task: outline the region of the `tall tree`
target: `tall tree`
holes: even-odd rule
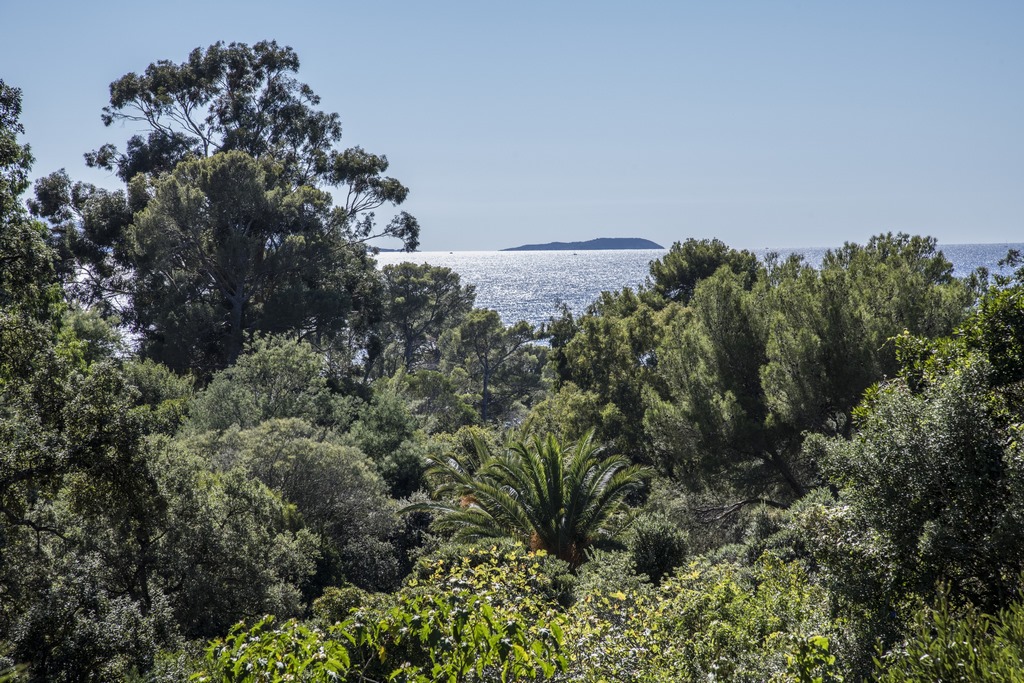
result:
[[[382,235],[399,239],[410,251],[418,245],[419,224],[413,216],[400,211],[388,225],[376,225],[375,211],[404,203],[409,189],[387,174],[388,159],[357,147],[342,149],[339,115],[318,110],[318,95],[295,78],[300,63],[293,49],[265,41],[254,45],[221,43],[193,51],[185,62],[157,61],[140,74],[130,73],[112,83],[103,123],[126,122],[143,126],[144,132],[131,138],[123,152],[110,143],[86,155],[88,164],[115,171],[127,185],[126,191],[113,192],[74,182],[62,170],[38,181],[32,211],[51,223],[51,242],[58,247],[64,279],[82,300],[108,303],[144,337],[146,353],[179,370],[195,364],[201,375],[225,366],[237,356],[246,332],[288,330],[328,340],[352,322],[352,301],[374,293],[364,277],[373,271],[364,255],[366,242]]]
[[[814,459],[807,459],[801,447],[806,433],[849,436],[852,411],[868,386],[899,370],[893,339],[905,330],[924,335],[949,333],[964,316],[973,296],[971,286],[952,277],[950,264],[937,249],[934,239],[889,234],[878,236],[862,246],[849,244],[827,254],[820,269],[809,268],[797,259],[767,264],[751,288],[745,275],[725,266],[696,286],[687,312],[665,336],[659,352],[659,372],[669,391],[663,399],[648,393],[646,420],[648,433],[665,469],[691,480],[721,488],[727,481],[746,497],[790,501],[821,480]]]
[[[136,274],[131,285],[132,321],[141,335],[148,354],[179,370],[191,368],[207,372],[233,363],[242,350],[246,333],[288,331],[318,339],[328,337],[345,325],[347,312],[359,304],[352,299],[360,278],[371,277],[371,265],[364,250],[342,238],[330,224],[328,195],[309,186],[295,187],[282,177],[280,165],[236,151],[185,161],[155,182],[152,200],[135,218],[127,236]]]
[[[449,268],[406,262],[386,265],[382,270],[384,292],[384,342],[396,345],[401,363],[408,373],[428,362],[427,354],[434,353],[433,364],[437,363],[438,341],[444,331],[459,324],[472,307],[475,300],[475,286],[461,284],[460,276]]]
[[[724,264],[736,274],[741,275],[749,287],[754,283],[758,269],[757,257],[751,252],[734,250],[718,239],[698,240],[690,238],[683,243],[675,242],[663,257],[652,262],[650,268],[650,282],[652,290],[666,299],[686,303],[690,300],[698,283],[714,274]]]
[[[459,327],[450,331],[446,338],[446,354],[450,365],[464,368],[474,383],[480,387],[480,414],[483,421],[494,418],[492,406],[496,381],[501,370],[514,365],[516,360],[521,358],[527,345],[534,337],[532,328],[526,321],[521,321],[510,327],[505,327],[496,311],[488,309],[473,309]],[[530,375],[539,376],[539,366],[526,369]]]
[[[250,46],[243,43],[217,43],[205,49],[195,48],[180,65],[163,59],[150,65],[143,74],[129,73],[110,84],[110,104],[104,108],[103,123],[108,126],[120,121],[140,123],[149,129],[147,136],[132,136],[123,154],[110,144],[86,155],[90,164],[116,171],[126,183],[139,173],[152,175],[170,171],[187,157],[208,157],[220,152],[242,151],[257,159],[272,158],[282,166],[282,178],[294,185],[338,186],[344,198],[337,206],[339,222],[345,224],[352,239],[365,240],[374,235],[373,211],[387,204],[398,205],[405,201],[409,190],[395,179],[383,175],[389,166],[386,157],[369,153],[358,147],[341,150],[335,148],[343,136],[339,115],[316,110],[320,99],[309,86],[296,80],[300,59],[291,47],[281,47],[274,41],[262,41]],[[410,250],[417,246],[418,226],[414,218],[402,212],[381,233],[400,238]]]

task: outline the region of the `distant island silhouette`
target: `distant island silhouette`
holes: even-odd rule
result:
[[[663,249],[664,247],[652,241],[640,238],[598,238],[593,240],[574,242],[552,242],[541,244],[529,244],[505,249],[501,251],[531,251],[554,250],[615,250],[638,249]]]

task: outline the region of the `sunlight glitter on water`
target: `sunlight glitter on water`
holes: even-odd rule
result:
[[[582,313],[603,291],[616,291],[626,287],[635,288],[647,281],[650,262],[663,256],[668,250],[595,250],[577,252],[559,251],[401,252],[383,252],[376,257],[380,266],[408,261],[447,267],[459,273],[463,282],[477,286],[476,306],[496,309],[507,324],[523,319],[537,326],[558,314],[564,302],[576,314]],[[1010,247],[1024,251],[1024,244],[963,244],[939,246],[953,264],[955,275],[966,276],[980,265],[993,272],[999,271],[997,264]],[[773,250],[783,257],[791,253],[800,253],[809,264],[817,266],[828,249],[822,248],[754,250],[760,259]]]

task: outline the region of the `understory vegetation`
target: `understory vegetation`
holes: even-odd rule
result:
[[[123,190],[98,189],[57,171],[30,184],[31,151],[20,139],[20,90],[0,82],[0,681],[141,681],[1015,681],[1024,679],[1024,272],[958,278],[932,238],[889,233],[829,251],[817,268],[796,257],[759,259],[715,240],[680,241],[653,264],[645,286],[602,294],[582,315],[563,313],[538,329],[475,306],[475,290],[450,269],[407,263],[377,269],[368,241],[386,235],[415,250],[420,225],[406,212],[378,227],[373,211],[402,205],[409,190],[387,173],[387,159],[357,147],[342,149],[339,116],[320,111],[292,49],[267,42],[198,48],[181,64],[163,61],[114,81],[104,123],[129,122],[141,131],[122,146],[106,145],[85,157],[123,180]],[[1022,264],[1011,251],[1006,273]]]

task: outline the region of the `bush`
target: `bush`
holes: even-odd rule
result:
[[[956,612],[950,605],[947,593],[942,590],[934,607],[922,607],[916,613],[909,637],[899,645],[875,660],[875,675],[880,683],[899,683],[915,681],[956,681],[1009,683],[1024,680],[1024,602],[1018,600],[993,616],[971,607]]]
[[[636,571],[645,574],[657,585],[662,579],[685,561],[688,551],[688,535],[665,515],[648,513],[640,516],[635,522],[628,545]]]
[[[288,621],[275,629],[273,616],[266,616],[247,631],[243,623],[236,624],[224,639],[213,642],[207,650],[207,669],[191,678],[196,682],[219,681],[223,683],[242,683],[289,680],[317,683],[337,681],[346,675],[350,667],[349,653],[343,642],[350,639],[341,626],[325,631],[307,627],[293,620]]]

